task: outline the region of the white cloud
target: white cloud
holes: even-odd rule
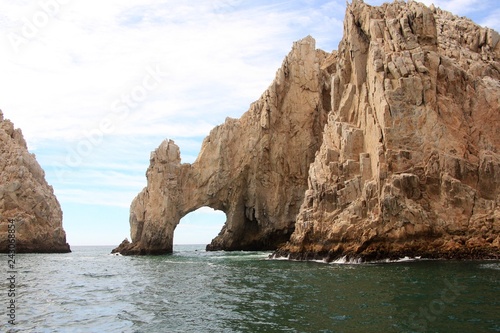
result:
[[[180,221],[175,230],[174,241],[175,244],[208,244],[220,231],[226,219],[225,213],[208,207],[202,207],[188,214]]]
[[[74,188],[70,189],[55,190],[55,192],[64,209],[64,204],[72,204],[89,205],[101,207],[105,206],[116,207],[129,208],[132,200],[138,193],[130,191],[121,191],[115,188],[113,189],[81,189]]]
[[[168,121],[182,115],[198,116],[205,105],[220,105],[218,110],[209,110],[221,119],[228,113],[239,117],[249,103],[258,97],[271,81],[284,56],[297,36],[292,37],[297,21],[304,30],[324,31],[330,21],[315,8],[309,11],[287,10],[285,6],[263,5],[246,9],[236,9],[237,2],[217,2],[197,1],[184,5],[174,2],[165,2],[159,5],[153,1],[102,2],[73,0],[59,8],[57,14],[25,44],[20,45],[17,54],[5,38],[2,45],[8,52],[0,56],[0,69],[3,73],[0,88],[7,97],[2,102],[2,109],[27,133],[28,141],[44,138],[71,138],[79,132],[80,127],[88,127],[109,111],[113,102],[131,91],[147,74],[145,69],[152,64],[160,67],[166,74],[162,83],[134,112],[143,116],[145,123],[125,128],[130,135],[142,135],[146,124],[152,119],[164,119]],[[10,2],[4,9],[17,14],[10,16],[5,24],[12,31],[22,35],[24,25],[22,19],[33,17],[32,13],[43,12],[40,6],[17,6]],[[163,129],[148,128],[149,132]],[[224,14],[214,13],[213,8]],[[208,127],[202,127],[205,135]],[[319,25],[317,19],[324,20]],[[245,100],[238,103],[233,100]]]

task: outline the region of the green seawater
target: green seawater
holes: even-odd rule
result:
[[[500,261],[424,261],[366,264],[330,264],[311,262],[296,262],[267,259],[269,252],[204,252],[204,246],[176,246],[174,254],[162,256],[128,257],[109,255],[111,247],[74,247],[70,254],[17,254],[16,259],[16,325],[9,325],[6,308],[8,281],[4,281],[1,299],[3,303],[0,324],[0,332],[277,332],[500,332]],[[7,278],[7,267],[2,274]]]

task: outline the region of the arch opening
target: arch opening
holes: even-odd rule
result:
[[[173,241],[174,247],[180,245],[207,245],[219,234],[226,221],[227,217],[223,211],[213,209],[207,206],[204,206],[189,213],[184,216],[174,230]]]

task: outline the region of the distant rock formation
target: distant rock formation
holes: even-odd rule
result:
[[[131,204],[132,243],[125,249],[124,253],[163,253],[171,251],[173,230],[182,216],[204,205],[227,212],[227,222],[220,234],[207,248],[216,250],[261,249],[279,248],[274,255],[300,259],[321,259],[332,260],[342,257],[370,260],[415,256],[438,258],[500,258],[500,36],[496,32],[444,11],[415,2],[396,2],[376,7],[354,0],[347,7],[344,25],[344,35],[338,50],[329,54],[315,48],[311,36],[295,44],[269,89],[238,121],[230,119],[212,131],[203,144],[201,153],[194,164],[180,164],[179,150],[174,143],[165,141],[153,154],[147,174],[148,185]]]
[[[70,248],[66,241],[66,236],[62,226],[62,213],[59,203],[54,195],[53,188],[47,184],[44,172],[36,160],[34,155],[28,152],[27,146],[20,129],[15,129],[11,121],[4,119],[2,111],[0,111],[0,252],[8,252],[8,236],[9,224],[14,225],[16,240],[16,253],[31,252],[60,253],[70,252]]]

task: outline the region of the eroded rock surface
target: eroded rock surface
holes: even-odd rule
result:
[[[13,123],[5,119],[0,110],[0,252],[8,252],[8,226],[10,221],[14,221],[16,240],[16,252],[62,252],[70,252],[70,248],[66,241],[66,235],[62,225],[62,213],[59,203],[56,198],[52,187],[48,185],[45,179],[45,173],[37,162],[34,155],[28,152],[27,146],[20,129],[15,129]]]
[[[225,123],[213,129],[203,143],[199,156],[193,164],[181,164],[179,149],[173,141],[166,140],[152,153],[150,165],[147,171],[147,186],[134,200],[131,205],[130,221],[132,242],[119,250],[124,254],[152,254],[172,252],[173,232],[180,219],[190,212],[204,206],[208,206],[226,213],[227,220],[223,229],[207,248],[211,250],[248,250],[275,249],[289,239],[307,186],[308,168],[321,144],[321,135],[330,106],[330,100],[325,104],[321,97],[325,90],[327,95],[330,90],[328,78],[324,76],[320,66],[327,54],[315,48],[314,38],[308,37],[295,43],[291,52],[286,58],[273,83],[240,119],[227,119]]]
[[[151,164],[147,172],[148,185],[132,203],[130,216],[132,243],[122,246],[123,253],[163,253],[171,251],[173,231],[182,216],[202,206],[207,206],[227,212],[227,222],[219,236],[209,245],[208,249],[271,249],[281,246],[275,255],[301,259],[324,258],[332,260],[342,257],[376,259],[416,256],[451,258],[498,258],[500,254],[500,106],[500,37],[495,31],[478,26],[469,20],[416,2],[394,2],[376,8],[355,0],[347,7],[344,28],[344,35],[338,50],[329,54],[315,48],[311,36],[297,43],[285,60],[272,85],[241,119],[229,119],[222,125],[215,128],[205,140],[200,154],[194,164],[181,164],[179,149],[172,141],[166,141],[151,155]]]
[[[372,8],[359,0],[348,6],[344,26],[344,37],[339,47],[336,61],[331,65],[332,107],[324,133],[323,143],[309,171],[309,186],[290,242],[276,253],[302,259],[321,258],[333,260],[343,256],[368,260],[412,256],[451,258],[498,258],[500,253],[500,109],[499,36],[495,31],[477,26],[467,19],[415,2],[396,2]]]

